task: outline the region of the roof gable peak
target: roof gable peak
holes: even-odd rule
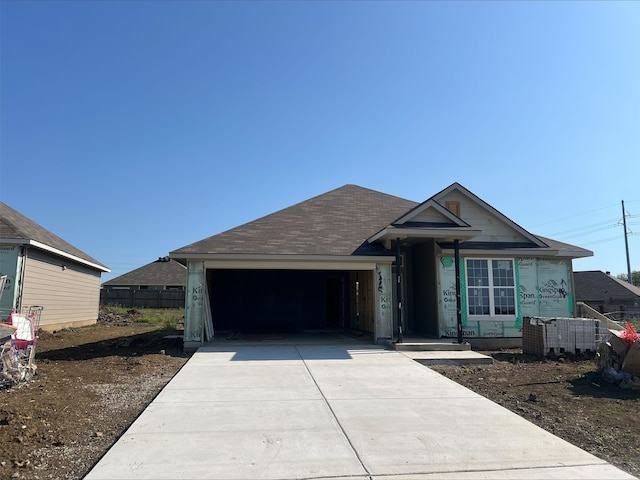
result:
[[[481,210],[486,212],[491,216],[495,218],[508,229],[515,232],[527,240],[540,247],[547,247],[548,245],[539,237],[531,233],[522,227],[505,215],[483,200],[458,182],[455,182],[450,185],[429,199],[442,204],[448,198],[461,197],[475,205]]]
[[[417,206],[395,221],[392,225],[401,225],[413,222],[430,223],[444,223],[462,227],[469,227],[470,225],[452,212],[433,199],[430,199]]]

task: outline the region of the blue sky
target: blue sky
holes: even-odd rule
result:
[[[593,250],[594,257],[574,261],[574,269],[627,272],[621,204],[625,200],[632,271],[640,268],[640,2],[434,2],[301,2],[4,1],[0,5],[1,36],[0,105],[0,199],[111,268],[104,281],[148,263],[172,250],[349,183],[420,202],[457,181],[530,232]]]

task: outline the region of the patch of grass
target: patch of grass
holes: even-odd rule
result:
[[[166,329],[176,329],[176,320],[182,318],[184,315],[184,308],[179,309],[146,309],[138,310],[142,313],[138,321],[153,324],[161,324]]]
[[[183,318],[185,313],[185,308],[134,308],[115,306],[104,307],[110,311],[120,315],[133,317],[138,322],[156,325],[162,325],[164,329],[176,329],[176,321]]]

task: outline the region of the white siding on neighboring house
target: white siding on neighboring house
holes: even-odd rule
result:
[[[98,319],[100,283],[100,272],[84,266],[50,254],[32,249],[28,249],[23,280],[22,306],[41,305],[45,307],[41,319],[41,327],[46,328],[54,325],[58,328],[68,327],[72,323],[77,326],[94,323]]]

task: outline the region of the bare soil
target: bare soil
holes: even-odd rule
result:
[[[24,385],[0,391],[0,478],[37,479],[80,479],[91,469],[187,360],[179,342],[166,336],[179,333],[135,322],[135,316],[122,318],[102,317],[96,326],[49,333],[41,332],[36,359],[38,367],[35,377]],[[566,358],[551,361],[521,354],[521,350],[482,352],[494,356],[493,365],[465,366],[438,366],[433,369],[502,405],[547,430],[636,476],[640,476],[640,392],[622,389],[604,382],[597,371],[595,360]]]
[[[63,330],[54,333],[40,332],[36,354],[36,373],[31,382],[0,391],[0,478],[37,479],[81,479],[122,434],[189,358],[182,351],[181,341],[165,337],[183,332],[163,330],[158,326],[135,322],[135,314],[126,317],[110,316],[89,327]]]
[[[621,388],[605,381],[597,369],[595,358],[564,356],[552,360],[522,353],[522,349],[501,351],[481,352],[494,358],[493,365],[455,366],[451,365],[430,367],[436,371],[516,413],[540,427],[635,476],[640,478],[640,391]]]

